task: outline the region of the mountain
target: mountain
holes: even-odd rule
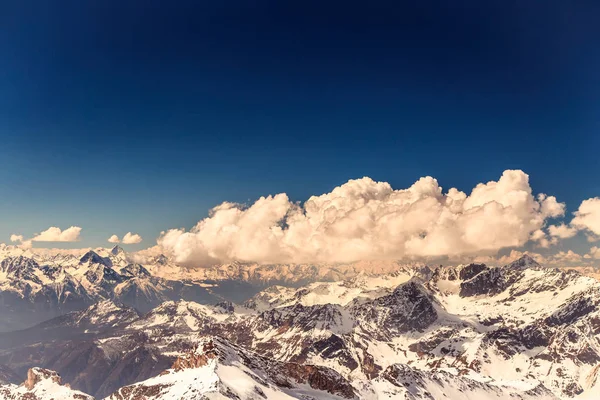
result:
[[[40,368],[33,368],[28,371],[26,380],[20,385],[11,384],[0,386],[0,396],[2,399],[13,400],[94,400],[94,398],[79,391],[73,390],[67,385],[63,385],[60,377],[56,372]]]
[[[121,388],[111,395],[108,400],[132,400],[139,399],[156,400],[179,399],[183,400],[200,398],[215,399],[339,399],[357,399],[356,395],[350,383],[334,370],[324,367],[278,362],[244,350],[222,339],[211,338],[202,340],[187,353],[178,358],[170,369],[165,371],[158,376],[145,381]]]
[[[81,338],[116,329],[138,319],[139,315],[135,309],[107,300],[103,300],[81,311],[74,311],[49,320],[24,330],[0,333],[0,348],[7,348],[36,343],[42,341],[63,340]]]
[[[144,264],[136,263],[119,245],[109,249],[88,250],[80,254],[42,251],[42,249],[24,249],[3,245],[0,249],[0,332],[14,331],[26,328],[53,317],[83,309],[90,305],[107,299],[130,306],[143,313],[149,311],[163,302],[173,300],[186,300],[206,304],[212,304],[222,301],[244,302],[262,290],[276,284],[292,285],[296,287],[318,281],[339,282],[353,286],[346,289],[330,285],[331,295],[318,294],[323,300],[314,299],[305,301],[328,301],[326,297],[335,297],[345,291],[347,301],[353,300],[356,293],[367,289],[376,291],[365,296],[376,295],[378,285],[367,281],[386,276],[387,282],[379,282],[382,289],[389,288],[395,283],[405,281],[414,276],[426,277],[431,272],[427,267],[401,265],[395,262],[362,262],[347,264],[317,265],[266,265],[234,263],[199,269],[190,269],[178,265],[164,255],[147,258]],[[310,289],[311,297],[318,291]]]
[[[373,383],[376,398],[390,398],[411,400],[452,399],[461,399],[465,398],[481,400],[497,400],[501,399],[510,400],[514,399],[549,400],[558,400],[558,397],[542,385],[535,383],[519,388],[499,383],[487,383],[464,376],[453,374],[444,370],[426,371],[419,370],[403,364],[393,364],[386,369]]]
[[[144,266],[128,262],[122,250],[117,251],[113,249],[102,256],[91,249],[79,258],[67,257],[29,257],[22,255],[6,257],[0,261],[0,332],[13,331],[31,326],[42,321],[74,311],[81,310],[97,302],[111,300],[133,307],[142,312],[146,312],[165,301],[185,299],[207,303],[215,303],[223,299],[212,292],[202,282],[169,280],[153,276]]]
[[[501,267],[473,264],[439,267],[431,269],[401,267],[391,273],[369,274],[362,271],[343,281],[311,283],[300,287],[270,286],[239,305],[227,300],[205,304],[173,297],[144,313],[120,301],[126,287],[141,287],[135,297],[159,300],[189,283],[156,277],[151,266],[124,261],[119,264],[109,254],[110,265],[89,254],[86,262],[77,261],[56,274],[70,273],[90,294],[105,291],[113,298],[100,300],[81,311],[71,312],[22,331],[0,334],[0,364],[23,376],[32,366],[56,371],[75,388],[98,398],[131,399],[141,396],[158,399],[185,393],[210,398],[354,398],[371,400],[382,398],[419,399],[592,399],[600,390],[600,283],[575,271],[543,267],[527,256]],[[35,264],[22,260],[5,264],[4,270],[18,271],[25,281],[40,278]],[[98,271],[97,280],[85,278],[89,270]],[[210,290],[196,282],[195,290]]]
[[[95,299],[82,284],[62,267],[40,265],[33,259],[22,256],[6,257],[0,263],[0,315],[0,331],[14,330],[25,326],[29,326],[57,315],[84,308],[93,303]]]

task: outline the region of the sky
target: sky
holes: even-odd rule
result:
[[[109,246],[108,237],[130,235],[128,249],[138,250],[161,243],[180,250],[185,245],[164,239],[160,232],[191,230],[222,202],[253,204],[262,196],[284,193],[291,204],[324,195],[352,180],[367,177],[398,190],[407,189],[422,177],[433,176],[445,192],[453,187],[469,195],[478,184],[499,180],[505,170],[524,170],[534,197],[542,192],[564,204],[563,215],[520,214],[517,246],[502,246],[502,252],[539,246],[542,234],[528,240],[540,228],[551,241],[550,225],[569,224],[583,201],[599,196],[600,98],[599,2],[593,1],[554,1],[536,2],[503,1],[423,2],[260,2],[66,1],[59,7],[50,1],[4,2],[0,7],[0,194],[0,242],[11,243],[11,235],[21,235],[24,242],[36,237],[33,246],[86,247]],[[590,252],[589,229],[578,227],[576,235],[548,246],[558,251]],[[286,260],[331,258],[326,253],[287,251]],[[183,251],[182,259],[209,260],[219,251],[198,251]],[[205,247],[208,230],[189,239]],[[473,248],[466,240],[465,248],[486,253],[499,249]],[[402,251],[394,248],[390,255],[406,254],[404,235]],[[226,252],[228,258],[247,253],[240,250]],[[542,206],[535,198],[524,207]],[[283,203],[284,217],[291,207]],[[262,253],[248,256],[270,259]],[[373,244],[349,242],[360,247]]]

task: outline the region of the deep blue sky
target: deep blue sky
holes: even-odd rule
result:
[[[0,243],[12,233],[32,234],[52,226],[82,226],[84,240],[77,245],[103,245],[111,233],[139,232],[150,246],[160,231],[172,227],[190,227],[220,201],[248,201],[264,194],[287,192],[295,201],[328,191],[351,178],[370,176],[403,189],[423,175],[433,175],[444,186],[469,191],[476,183],[497,179],[505,168],[520,168],[530,174],[534,191],[552,194],[574,211],[583,199],[600,195],[600,46],[600,1],[480,1],[453,2],[441,1],[340,2],[62,1],[3,2],[0,6],[0,175]]]

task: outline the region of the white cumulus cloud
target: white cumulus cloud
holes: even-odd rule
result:
[[[311,197],[302,205],[291,201],[285,193],[260,198],[248,207],[232,203],[224,203],[212,209],[209,215],[189,231],[174,229],[161,233],[157,244],[180,263],[198,266],[235,260],[265,263],[342,262],[373,259],[439,257],[472,254],[494,254],[501,248],[522,246],[533,237],[537,237],[548,219],[564,215],[564,204],[558,202],[554,196],[533,195],[528,175],[519,170],[506,170],[498,181],[478,184],[469,195],[453,187],[445,193],[433,177],[423,177],[407,189],[394,190],[387,182],[377,182],[368,177],[349,181],[328,193]]]
[[[31,248],[32,246],[32,241],[30,240],[25,239],[23,235],[11,234],[10,238],[11,242],[16,243],[20,243],[19,247],[26,249]]]
[[[12,234],[10,237],[11,242],[19,242],[19,243],[24,241],[25,240],[23,235]]]
[[[549,226],[548,230],[550,235],[557,238],[563,239],[567,239],[572,237],[576,235],[578,230],[576,228],[568,226],[564,224],[554,225]]]
[[[62,230],[58,227],[51,227],[44,231],[38,234],[31,239],[32,241],[45,242],[74,242],[80,240],[80,235],[82,228],[75,226],[70,226],[72,227]]]
[[[113,234],[112,236],[108,238],[108,242],[111,243],[120,243],[120,239],[119,238],[117,235]]]
[[[575,212],[575,216],[570,224],[577,228],[588,232],[588,238],[591,242],[597,240],[600,236],[600,198],[594,197],[583,201],[579,207],[578,211]]]
[[[122,242],[124,244],[136,244],[141,242],[142,241],[142,237],[138,234],[134,234],[134,233],[129,232],[124,235]],[[113,235],[114,238],[117,235]]]
[[[590,249],[590,250],[588,254],[586,254],[585,258],[590,259],[600,259],[600,247],[594,246]]]

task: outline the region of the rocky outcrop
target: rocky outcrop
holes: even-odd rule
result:
[[[73,390],[67,385],[63,385],[61,378],[55,371],[36,367],[28,370],[27,374],[27,378],[20,386],[14,385],[8,385],[0,386],[0,398],[8,400],[94,400],[93,397],[79,391]]]
[[[27,379],[23,382],[23,386],[28,390],[32,390],[36,384],[43,380],[49,380],[54,383],[58,385],[63,385],[60,376],[56,372],[47,369],[39,368],[30,368],[27,373]]]

